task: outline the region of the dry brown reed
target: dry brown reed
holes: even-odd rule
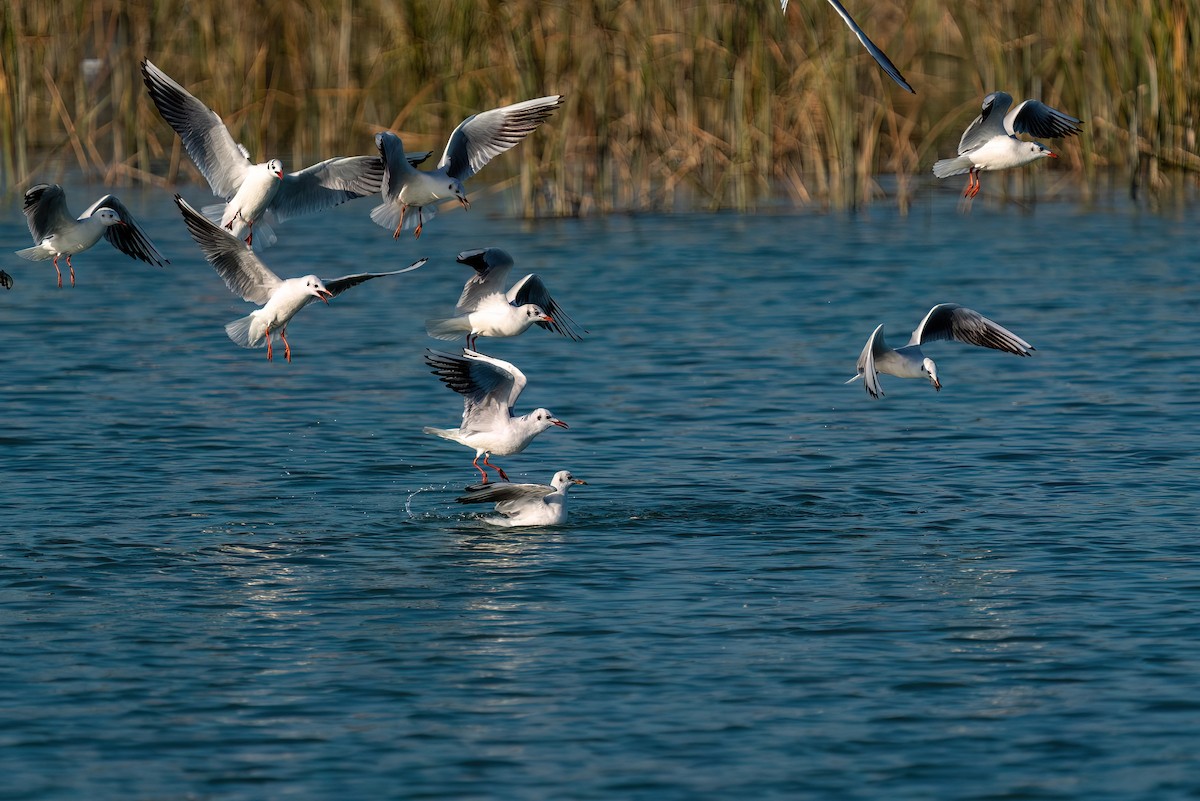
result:
[[[473,189],[515,187],[526,215],[572,215],[618,210],[754,207],[780,200],[852,207],[885,196],[877,176],[896,175],[886,195],[906,205],[916,188],[932,184],[929,165],[952,152],[987,90],[1003,89],[1018,97],[1037,97],[1086,121],[1083,136],[1055,144],[1064,157],[1052,170],[1013,171],[1006,185],[1025,193],[1035,182],[1088,195],[1113,184],[1156,196],[1186,193],[1197,175],[1196,114],[1199,87],[1189,55],[1200,40],[1200,0],[879,0],[846,4],[919,92],[910,96],[891,83],[822,0],[793,0],[785,16],[776,2],[452,0],[280,0],[272,3],[172,0],[6,0],[0,41],[0,185],[19,190],[66,165],[111,184],[139,181],[166,185],[199,176],[143,91],[137,64],[146,55],[215,109],[257,160],[277,155],[293,166],[337,154],[373,153],[372,134],[387,127],[401,134],[407,148],[440,150],[450,130],[468,113],[543,94],[564,93],[567,102],[545,127],[490,168]]]

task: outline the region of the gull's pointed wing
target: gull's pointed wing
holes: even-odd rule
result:
[[[937,305],[932,308],[914,331],[909,343],[918,345],[937,340],[951,340],[999,350],[1027,357],[1034,348],[1028,343],[1010,331],[975,311],[957,304],[947,303]]]
[[[1030,99],[1022,102],[1004,116],[1004,127],[1010,134],[1025,133],[1037,138],[1056,138],[1070,136],[1081,133],[1080,120],[1056,110],[1037,100]]]
[[[473,268],[476,274],[466,281],[462,292],[456,306],[456,313],[463,314],[476,310],[483,299],[494,294],[505,294],[504,284],[514,262],[511,256],[504,250],[497,248],[486,248],[464,251],[459,253],[456,260]]]
[[[526,384],[526,378],[520,370],[510,363],[468,350],[459,355],[441,353],[429,350],[424,360],[445,385],[464,396],[463,429],[488,430],[498,418],[506,419],[512,415],[512,407]]]
[[[13,286],[13,278],[6,272],[0,269],[0,285],[6,289],[11,289]]]
[[[458,125],[451,135],[438,166],[450,176],[463,181],[475,174],[493,158],[511,148],[545,121],[562,102],[562,96],[556,95],[525,101],[472,115]]]
[[[505,501],[513,501],[525,503],[540,501],[556,491],[553,486],[534,484],[519,484],[504,482],[497,482],[481,485],[473,485],[466,488],[466,494],[456,498],[456,502],[465,504],[478,503],[497,503]]]
[[[209,183],[213,193],[227,200],[231,199],[243,181],[245,173],[251,164],[244,150],[235,142],[219,116],[147,59],[143,59],[141,66],[143,78],[152,100],[162,116],[181,138],[184,147],[193,161]]]
[[[282,282],[280,278],[264,265],[245,243],[210,221],[192,207],[177,194],[174,199],[182,213],[189,232],[209,262],[233,292],[247,301],[262,305],[268,301],[272,293]]]
[[[423,258],[409,266],[400,270],[376,273],[365,273],[349,275],[333,279],[322,279],[322,282],[333,298],[337,296],[348,289],[364,282],[375,278],[403,274],[418,269],[427,262],[428,258]]]
[[[327,209],[353,199],[379,193],[384,177],[384,163],[378,156],[357,156],[332,158],[285,176],[269,207],[279,222],[294,217]]]
[[[981,113],[968,127],[961,136],[957,154],[961,155],[976,149],[997,136],[1012,133],[1005,125],[1005,115],[1012,103],[1012,97],[1004,92],[993,92],[984,97]]]
[[[403,176],[414,168],[412,163],[407,159],[401,138],[388,131],[383,131],[376,134],[375,141],[383,163],[384,175],[381,184],[381,195],[385,201],[395,201],[404,184]]]
[[[884,52],[872,42],[863,30],[855,21],[839,0],[827,0],[882,69],[899,85],[908,92],[916,94],[914,90]],[[784,2],[784,10],[786,10],[786,2]]]
[[[129,211],[119,199],[110,194],[102,197],[86,210],[80,219],[92,216],[100,208],[111,208],[125,224],[107,227],[103,235],[111,245],[132,258],[139,259],[147,263],[164,267],[164,262],[169,263],[156,248]]]
[[[575,341],[581,341],[582,337],[576,331],[574,322],[554,301],[541,278],[536,274],[529,274],[516,283],[506,294],[511,304],[522,305],[528,303],[536,304],[552,318],[553,322],[536,321],[536,325],[548,330],[554,331]]]
[[[70,214],[67,208],[64,191],[60,185],[37,184],[25,192],[23,210],[26,217],[29,230],[35,243],[39,244],[48,236],[73,223],[74,219]]]
[[[883,393],[875,365],[875,359],[891,350],[887,345],[882,334],[883,324],[880,324],[873,332],[864,347],[857,362],[857,369],[862,378],[867,393],[873,398],[879,398]]]

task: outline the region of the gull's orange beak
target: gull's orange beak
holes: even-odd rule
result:
[[[458,199],[461,205],[466,209],[470,209],[470,203],[466,196],[459,196]]]
[[[328,305],[329,299],[333,297],[332,293],[331,293],[326,290],[318,290],[317,293],[318,297],[324,302]]]
[[[561,420],[557,419],[554,419],[552,424],[565,429],[570,428],[567,424]]]
[[[1047,156],[1053,158],[1059,158],[1059,156],[1053,152],[1051,151],[1047,153]]]

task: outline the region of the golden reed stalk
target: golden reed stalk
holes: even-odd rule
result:
[[[408,149],[440,149],[452,128],[469,113],[544,94],[565,94],[567,102],[542,129],[489,168],[484,186],[515,187],[525,215],[568,215],[684,207],[748,209],[785,201],[847,208],[889,196],[905,207],[916,190],[934,182],[928,168],[938,156],[950,156],[987,90],[1040,99],[1086,121],[1083,136],[1053,144],[1063,157],[1051,170],[1013,171],[1004,184],[1025,192],[1032,183],[1084,196],[1117,186],[1159,197],[1184,196],[1200,168],[1195,142],[1200,89],[1188,43],[1200,41],[1200,0],[870,0],[847,0],[847,5],[919,92],[908,96],[883,75],[824,1],[792,0],[786,16],[775,1],[658,0],[581,2],[514,0],[280,0],[274,2],[155,0],[6,0],[0,38],[0,185],[17,191],[65,166],[112,184],[137,181],[169,185],[199,176],[147,99],[137,64],[146,55],[216,110],[257,159],[279,156],[292,168],[324,157],[373,152],[373,133],[387,127],[401,134]]]

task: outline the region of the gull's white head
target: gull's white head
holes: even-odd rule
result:
[[[535,423],[539,431],[543,431],[547,429],[551,426],[557,426],[565,429],[569,426],[564,422],[553,416],[549,410],[544,408],[537,408],[527,416]]]
[[[447,176],[446,178],[448,195],[456,198],[464,208],[470,209],[470,203],[466,195],[465,189],[462,183],[459,179]]]
[[[586,481],[574,477],[571,472],[563,470],[556,473],[551,480],[551,486],[558,491],[562,491],[571,485],[587,485]]]
[[[327,304],[329,299],[333,296],[325,286],[319,277],[315,275],[309,275],[304,278],[304,286],[307,292],[322,300]]]
[[[927,376],[931,384],[936,390],[940,391],[941,384],[937,374],[936,366],[933,360],[926,356],[922,362],[921,373]]]
[[[531,303],[532,304],[524,304],[517,310],[530,325],[536,322],[554,322],[552,317],[548,314],[539,306]]]
[[[1057,158],[1059,157],[1045,146],[1037,142],[1030,141],[1021,143],[1020,150],[1023,151],[1028,161],[1033,161],[1044,157]]]
[[[93,219],[97,219],[104,227],[108,227],[125,224],[118,214],[114,209],[104,207],[97,210],[92,216]]]
[[[282,162],[278,159],[272,159],[268,161],[266,166],[268,171],[282,181],[284,175]]]

